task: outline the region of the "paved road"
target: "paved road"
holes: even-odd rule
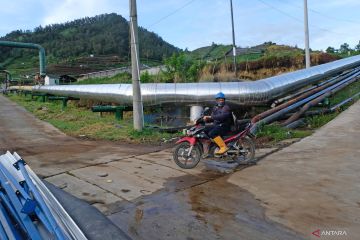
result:
[[[131,145],[103,142],[83,141],[66,136],[50,125],[36,119],[30,114],[0,95],[0,151],[7,149],[16,150],[38,174],[44,177],[49,181],[78,197],[84,199],[101,210],[117,225],[135,239],[309,239],[315,229],[346,230],[348,235],[358,234],[359,220],[359,186],[353,183],[359,182],[359,164],[356,157],[359,157],[359,122],[356,117],[360,114],[360,101],[333,121],[319,130],[312,136],[269,155],[260,161],[258,165],[225,175],[209,170],[203,163],[194,169],[185,171],[177,167],[171,159],[171,149],[161,150],[161,147]],[[262,149],[257,155],[265,154],[275,149]]]

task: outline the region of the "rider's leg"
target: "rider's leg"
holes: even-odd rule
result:
[[[209,150],[211,142],[210,140],[206,140],[202,142],[203,148],[203,153],[202,158],[205,158],[209,157]]]
[[[216,153],[215,151],[215,154],[219,154],[219,155],[223,154],[228,151],[228,148],[225,143],[221,137],[222,136],[218,136],[213,139],[214,141],[220,148]]]
[[[209,133],[209,137],[213,138],[214,142],[218,145],[220,149],[216,152],[214,153],[217,154],[222,154],[229,150],[222,138],[221,135],[224,132],[222,127],[220,126],[214,126],[214,127]]]
[[[211,141],[209,140],[205,140],[202,142],[203,146],[203,153],[202,158],[206,158],[210,156],[210,153],[209,153]],[[212,131],[214,128],[214,126],[206,126],[204,130],[205,133],[211,138],[213,138],[212,134],[211,136]],[[215,134],[217,134],[217,130],[216,129]]]

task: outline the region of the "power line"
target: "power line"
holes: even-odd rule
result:
[[[277,8],[270,4],[262,0],[256,0],[258,1],[272,9],[277,11],[283,14],[284,15],[289,16],[287,17],[291,18],[296,21],[303,23],[303,20],[293,16],[282,10],[278,8]],[[335,32],[331,30],[325,28],[319,27],[315,25],[311,24],[309,24],[310,26],[318,29],[324,31],[332,33],[339,35],[346,35],[350,36],[350,34],[341,33]],[[352,34],[351,36],[353,36]]]
[[[302,20],[298,18],[293,16],[282,10],[277,8],[266,2],[262,0],[256,0],[258,1],[270,8],[275,10],[289,17],[290,18],[291,18],[299,22],[303,22]]]
[[[167,18],[173,15],[189,5],[195,1],[197,0],[192,0],[188,2],[180,7],[176,9],[170,13],[161,18],[153,23],[146,28],[149,28],[157,24]]]
[[[337,21],[347,22],[356,24],[360,24],[360,22],[358,21],[357,21],[346,19],[339,18],[331,16],[328,15],[313,9],[309,8],[308,9],[309,11],[317,14],[327,18],[330,19]],[[289,5],[293,5],[291,6],[302,9],[302,6],[282,0],[277,0],[284,3],[285,3]]]

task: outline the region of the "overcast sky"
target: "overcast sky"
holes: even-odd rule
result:
[[[223,44],[232,44],[231,31],[230,0],[137,0],[139,25],[156,33],[171,44],[183,49],[187,48],[191,50],[214,43]],[[236,46],[251,46],[268,41],[300,47],[304,48],[303,19],[303,0],[233,0],[236,42]],[[129,20],[129,0],[0,0],[1,4],[0,13],[0,37],[14,30],[32,30],[39,25],[43,26],[54,23],[61,23],[83,17],[115,12]],[[310,48],[324,51],[329,45],[337,48],[346,41],[352,47],[359,43],[360,37],[360,0],[308,0],[310,37]]]

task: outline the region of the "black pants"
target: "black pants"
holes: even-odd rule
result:
[[[213,125],[211,126],[206,127],[204,131],[205,131],[210,138],[214,138],[218,136],[224,137],[229,131],[231,129],[227,126],[221,125]]]

